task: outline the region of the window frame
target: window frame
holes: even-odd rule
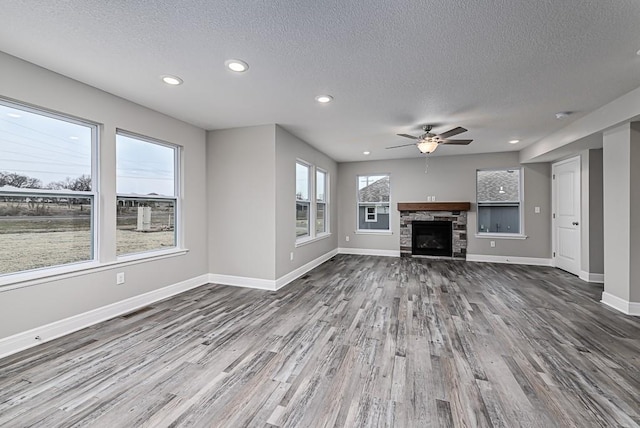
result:
[[[82,199],[89,199],[91,203],[90,228],[89,235],[91,240],[90,245],[90,258],[86,260],[53,265],[0,274],[0,286],[28,280],[51,276],[63,271],[80,270],[96,265],[101,258],[99,242],[99,235],[101,220],[99,213],[101,208],[100,202],[98,156],[100,148],[100,141],[99,124],[95,122],[15,100],[0,97],[0,105],[17,110],[36,115],[89,128],[91,136],[90,157],[91,191],[77,191],[67,189],[63,192],[54,189],[16,188],[9,190],[0,190],[0,196],[31,197],[49,197],[65,199],[75,198]]]
[[[391,173],[368,173],[364,174],[356,174],[356,198],[356,211],[355,215],[356,219],[356,226],[355,233],[358,234],[386,235],[392,234],[393,220],[393,214],[391,208],[392,199],[391,180]],[[361,202],[359,198],[360,196],[360,188],[359,190],[360,177],[370,177],[373,176],[386,176],[389,180],[389,202]],[[361,206],[365,206],[365,223],[377,222],[379,207],[383,206],[388,207],[389,224],[387,229],[360,229],[360,219],[359,214]],[[375,216],[376,220],[368,220],[366,212],[367,206],[375,206]]]
[[[115,204],[118,205],[118,200],[133,200],[156,201],[160,202],[173,201],[175,213],[174,224],[174,246],[169,248],[160,248],[129,253],[118,255],[117,245],[118,245],[116,238],[116,259],[119,261],[124,261],[155,256],[155,255],[184,250],[183,239],[182,214],[182,198],[181,194],[182,186],[182,146],[162,140],[117,128],[115,133],[114,146],[117,151],[117,138],[119,135],[144,142],[172,149],[174,153],[173,162],[173,177],[174,181],[173,186],[174,196],[160,195],[142,195],[122,193],[115,192]],[[114,176],[116,190],[118,177],[117,170],[117,160],[116,158]],[[115,219],[117,225],[117,214]]]
[[[524,217],[524,169],[521,165],[516,167],[476,168],[476,214],[475,237],[480,238],[525,239],[526,239]],[[518,171],[518,201],[500,201],[504,204],[517,204],[518,210],[519,231],[515,233],[511,232],[482,232],[479,230],[480,226],[480,208],[483,207],[495,206],[496,201],[478,201],[478,173],[482,171],[511,171],[509,170]]]
[[[301,236],[296,236],[295,247],[307,244],[327,237],[331,235],[330,226],[330,184],[330,174],[328,170],[317,166],[300,158],[296,158],[296,163],[308,167],[308,182],[309,188],[308,190],[309,200],[301,200],[297,198],[297,191],[296,194],[296,203],[301,202],[309,202],[309,234]],[[317,172],[324,172],[325,184],[324,204],[325,210],[325,218],[324,222],[325,226],[325,230],[319,233],[316,231],[317,211],[318,202],[317,197]],[[294,220],[297,222],[297,218]]]

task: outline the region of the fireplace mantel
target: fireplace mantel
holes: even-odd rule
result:
[[[398,211],[470,211],[470,202],[401,202],[397,204]]]

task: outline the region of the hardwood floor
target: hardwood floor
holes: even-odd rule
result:
[[[598,303],[602,288],[551,268],[419,259],[340,255],[278,292],[208,285],[7,358],[0,360],[0,425],[14,427],[139,427],[189,426],[216,427],[451,427],[545,427],[640,426],[640,319],[623,315]]]

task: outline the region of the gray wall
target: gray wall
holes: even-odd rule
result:
[[[630,233],[631,207],[630,203],[631,185],[631,166],[630,159],[631,155],[630,144],[631,134],[630,125],[627,123],[605,132],[603,142],[604,231],[604,252],[605,292],[616,296],[626,301],[630,300],[630,245],[631,240]]]
[[[580,268],[582,272],[594,274],[604,274],[603,211],[602,149],[591,149],[580,152],[581,166],[581,218],[580,222],[581,240],[581,259]]]
[[[275,136],[276,132],[275,124],[207,132],[207,171],[209,218],[209,273],[273,280],[275,276],[275,256],[276,238],[275,229],[276,207],[276,174],[274,168],[276,156]]]
[[[297,268],[337,248],[337,228],[338,208],[337,199],[338,177],[338,170],[336,162],[279,126],[276,126],[276,161],[275,166],[276,188],[276,278],[279,278]],[[295,248],[295,165],[296,159],[300,159],[319,167],[329,172],[329,196],[330,200],[329,217],[329,228],[331,235],[325,238]],[[294,261],[290,260],[290,252],[294,252]]]
[[[0,288],[0,338],[85,312],[207,273],[205,149],[205,131],[120,98],[0,52],[0,68],[2,75],[0,82],[0,95],[95,122],[100,123],[100,166],[102,174],[101,187],[101,216],[104,230],[115,230],[115,129],[119,128],[183,146],[183,206],[184,246],[190,250],[186,255],[171,257],[160,260],[142,262],[124,266],[112,265],[101,271],[88,271],[73,277],[44,280],[23,284],[27,287],[16,289]],[[106,233],[99,242],[103,262],[115,261],[115,233]],[[115,286],[116,272],[126,272],[126,284]]]
[[[399,213],[397,209],[397,202],[415,202],[426,201],[426,196],[435,196],[437,201],[472,201],[472,210],[469,214],[468,254],[496,255],[543,258],[551,258],[551,221],[550,217],[551,201],[550,164],[524,164],[524,226],[527,239],[523,240],[492,238],[496,243],[496,247],[490,248],[490,239],[478,238],[474,236],[476,224],[476,169],[483,168],[519,167],[517,152],[478,155],[433,157],[429,159],[428,173],[425,175],[425,158],[341,163],[338,168],[340,177],[339,198],[340,210],[339,227],[339,246],[345,248],[355,248],[399,251]],[[391,173],[391,215],[392,235],[356,234],[356,175],[371,173]],[[541,214],[534,214],[534,206],[541,206]],[[350,241],[344,240],[348,234]]]

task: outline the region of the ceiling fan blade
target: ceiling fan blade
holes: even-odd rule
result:
[[[461,127],[457,127],[438,135],[441,139],[446,139],[450,137],[454,136],[467,131],[467,129]]]
[[[407,134],[396,134],[399,136],[412,139],[417,140],[419,137],[412,136]]]
[[[441,144],[464,145],[468,145],[474,140],[445,140],[441,141]]]
[[[415,143],[410,143],[408,144],[400,145],[388,147],[385,148],[387,149],[391,149],[410,146],[414,146],[417,144]]]

